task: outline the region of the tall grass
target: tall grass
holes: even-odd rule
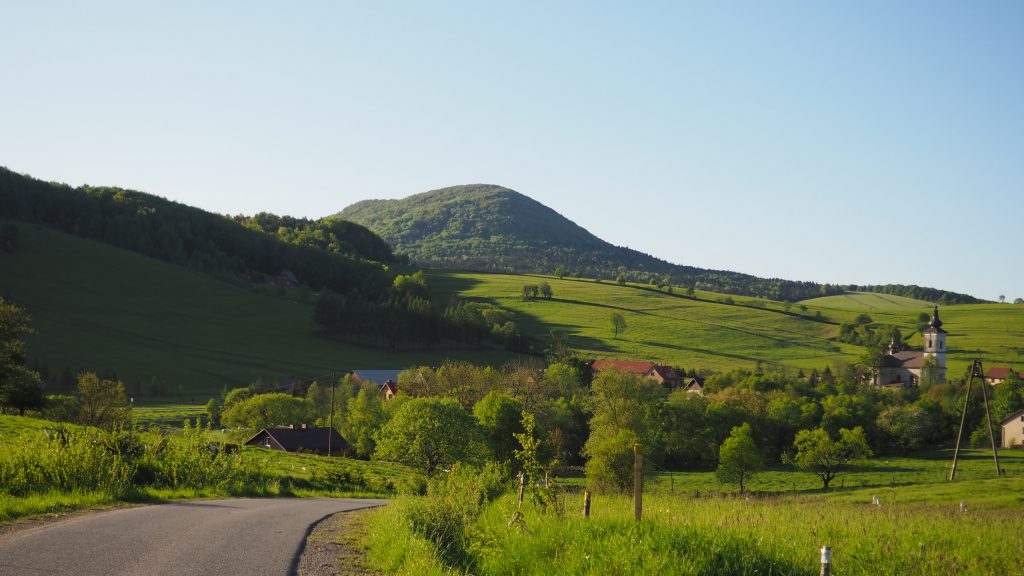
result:
[[[880,507],[867,500],[851,501],[840,495],[701,496],[658,495],[645,498],[643,522],[633,521],[633,503],[628,496],[595,496],[590,519],[582,519],[579,495],[565,494],[562,506],[545,513],[526,504],[524,523],[508,523],[515,507],[513,494],[490,501],[474,513],[462,515],[459,546],[466,556],[453,555],[445,550],[443,541],[417,525],[418,507],[441,505],[408,498],[377,514],[367,543],[372,563],[390,572],[413,573],[410,566],[429,566],[434,573],[471,573],[483,575],[580,574],[817,575],[820,546],[832,546],[834,574],[852,575],[1017,574],[1024,572],[1024,510],[1017,504],[987,502],[961,511],[958,500],[973,490],[1020,490],[1016,479],[964,483],[944,501],[892,501],[883,497]]]
[[[0,455],[0,518],[10,518],[93,502],[111,502],[121,500],[150,500],[161,494],[198,492],[231,495],[256,495],[269,493],[273,478],[250,457],[241,453],[227,454],[206,442],[203,429],[187,426],[183,431],[170,435],[143,433],[133,429],[107,431],[82,427],[57,428],[51,431],[48,440],[41,442],[11,442]]]
[[[7,447],[0,455],[0,491],[12,496],[24,496],[52,491],[67,492],[77,491],[106,493],[116,497],[123,495],[130,486],[136,467],[126,455],[120,454],[108,434],[69,429],[64,431],[61,438],[56,438],[41,447],[17,444]]]
[[[387,570],[403,572],[410,570],[411,566],[428,567],[433,570],[453,569],[460,572],[473,571],[480,556],[475,549],[480,543],[480,534],[476,533],[477,520],[491,502],[508,488],[509,483],[497,466],[491,463],[481,471],[456,464],[449,473],[434,479],[429,484],[425,496],[400,498],[390,506],[390,510],[373,523],[371,533],[375,543],[371,548],[371,560]],[[400,547],[387,541],[400,533],[408,541]]]

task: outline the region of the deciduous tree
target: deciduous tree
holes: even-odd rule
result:
[[[383,409],[381,395],[371,388],[363,387],[356,396],[348,401],[348,410],[344,422],[342,433],[356,451],[357,457],[370,458],[374,452],[376,445],[374,437],[377,432],[385,423],[387,419]]]
[[[430,475],[441,467],[450,466],[456,462],[463,462],[473,464],[481,462],[486,452],[479,429],[473,419],[454,399],[414,398],[405,402],[389,422],[377,433],[374,459],[401,462],[421,469]]]
[[[78,382],[78,388],[80,408],[78,421],[82,424],[107,428],[114,428],[128,424],[130,420],[131,408],[126,395],[123,383],[118,380],[99,378],[94,372],[86,372],[79,375]]]
[[[221,418],[223,424],[228,427],[258,429],[276,426],[298,426],[309,421],[310,413],[310,405],[307,400],[282,393],[260,394],[234,404],[223,412]]]
[[[484,438],[494,459],[500,462],[508,461],[512,456],[515,449],[519,446],[514,435],[522,432],[522,413],[523,405],[521,401],[497,392],[490,392],[474,406],[473,413],[477,423],[483,432]]]
[[[26,409],[40,408],[45,404],[41,381],[38,373],[27,368],[24,341],[24,337],[32,333],[29,323],[29,317],[18,307],[0,297],[0,408],[9,407],[16,409],[22,415]]]
[[[627,328],[626,322],[624,318],[621,314],[617,313],[612,313],[610,316],[610,323],[613,329],[613,335],[616,340],[620,333],[624,332]]]
[[[733,428],[730,435],[721,446],[719,452],[719,463],[715,474],[721,482],[729,484],[738,484],[741,494],[745,488],[745,484],[755,473],[763,468],[764,464],[762,456],[753,438],[753,433],[749,422]]]
[[[591,433],[582,451],[587,458],[586,471],[588,480],[595,489],[605,491],[624,490],[630,483],[632,457],[629,452],[632,444],[638,442],[650,449],[654,447],[658,421],[657,412],[666,395],[660,384],[631,373],[609,370],[599,374],[592,383],[592,402],[593,416],[590,423]]]
[[[796,468],[814,473],[823,481],[823,488],[827,489],[831,481],[847,466],[852,462],[870,457],[872,453],[869,447],[863,429],[858,426],[851,430],[843,428],[839,430],[839,439],[834,441],[824,429],[803,430],[798,433],[794,442],[795,454],[788,455],[787,460],[793,464]]]

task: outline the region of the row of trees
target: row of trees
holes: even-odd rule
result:
[[[281,233],[267,233],[261,225],[273,219],[270,215],[235,220],[144,193],[116,188],[83,186],[78,188],[41,181],[0,168],[0,217],[52,226],[67,233],[96,240],[206,272],[233,275],[277,275],[286,268],[315,290],[327,288],[339,293],[357,292],[368,298],[375,298],[387,289],[390,276],[376,258],[389,258],[383,241],[371,239],[372,233],[358,225],[330,220],[315,224],[281,220]],[[288,230],[311,231],[302,238],[288,236]]]
[[[809,376],[738,370],[708,377],[705,397],[665,389],[662,385],[629,373],[606,371],[589,380],[589,368],[571,359],[546,366],[523,363],[496,369],[451,361],[436,369],[422,367],[404,371],[399,377],[400,395],[384,403],[375,387],[360,388],[347,379],[337,387],[335,421],[361,457],[401,461],[429,472],[457,461],[509,463],[522,448],[529,418],[529,438],[537,443],[536,457],[546,471],[555,472],[560,464],[584,463],[591,487],[611,491],[629,488],[631,480],[631,445],[640,442],[649,461],[668,469],[717,468],[722,480],[746,487],[752,474],[765,465],[789,464],[818,474],[826,488],[848,463],[875,453],[901,453],[951,443],[963,405],[962,392],[952,385],[938,383],[927,390],[887,391],[858,383],[851,369],[827,370]],[[262,402],[289,402],[296,407],[292,421],[330,421],[329,388],[313,385],[305,399],[286,400],[270,393]],[[1024,382],[1013,376],[996,389],[991,404],[997,418],[1024,406]],[[973,402],[966,415],[974,444],[988,443],[981,402]],[[271,422],[249,420],[251,414],[271,414],[271,410],[246,407],[225,411],[224,424],[256,426]]]
[[[542,282],[539,284],[527,284],[522,287],[521,296],[522,300],[526,301],[535,300],[539,298],[545,299],[549,299],[553,298],[553,292],[550,285],[546,282]]]
[[[236,215],[233,219],[245,226],[277,237],[291,244],[312,247],[366,261],[408,264],[408,258],[404,256],[396,256],[388,243],[363,226],[337,217],[329,217],[316,220],[283,216],[262,212],[252,216]]]
[[[371,343],[404,349],[433,347],[444,341],[451,341],[476,344],[489,340],[514,351],[529,351],[531,341],[519,332],[513,312],[491,304],[466,301],[453,297],[443,312],[438,313],[435,309],[427,282],[421,271],[410,275],[397,275],[385,298],[371,301],[355,293],[342,296],[326,290],[320,295],[314,308],[314,321],[323,332],[364,343]]]

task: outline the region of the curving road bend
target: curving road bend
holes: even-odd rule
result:
[[[382,505],[386,500],[358,499],[232,499],[174,503],[89,514],[65,521],[0,536],[0,575],[5,576],[264,576],[286,576],[294,573],[308,532],[316,522],[331,514]]]

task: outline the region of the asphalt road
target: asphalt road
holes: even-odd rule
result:
[[[185,502],[101,512],[14,533],[0,537],[0,576],[66,575],[71,576],[286,576],[294,572],[307,534],[316,522],[331,514],[383,504],[384,500],[356,499],[238,499]]]

